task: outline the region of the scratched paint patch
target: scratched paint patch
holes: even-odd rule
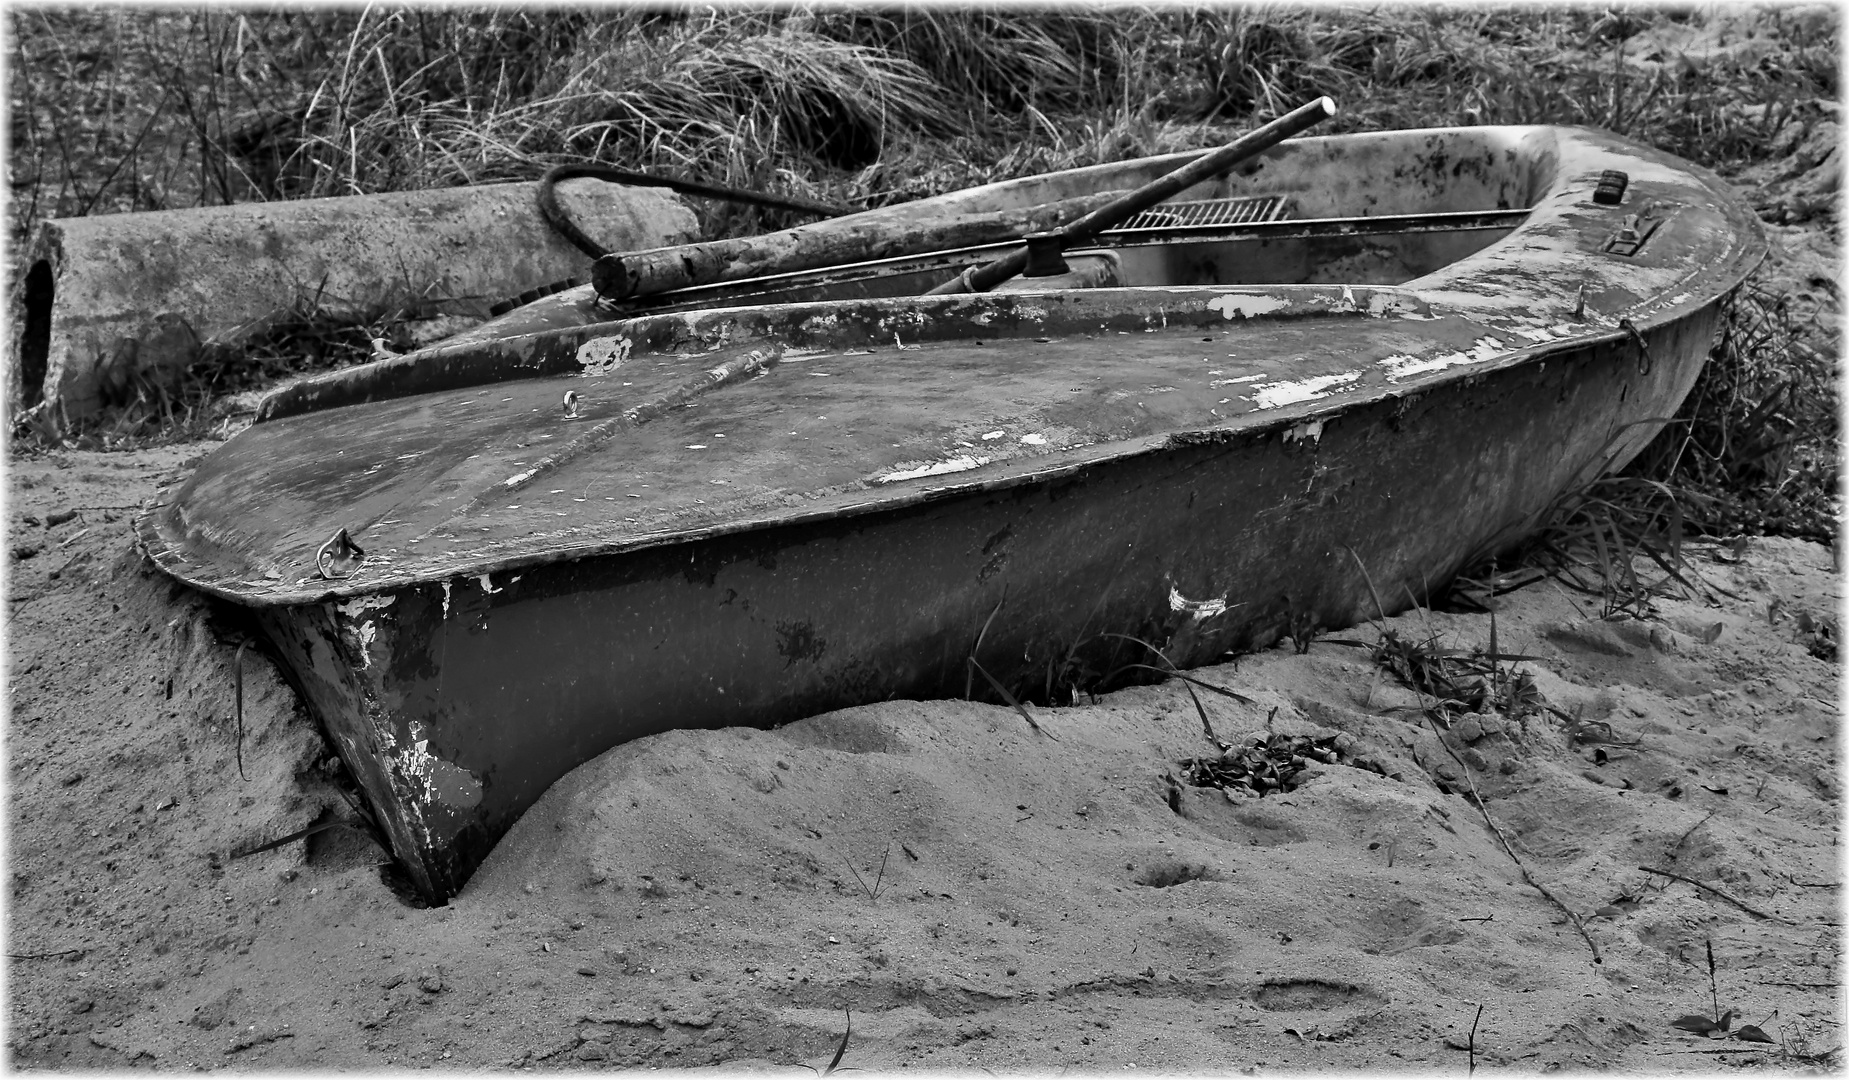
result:
[[[377,625],[369,619],[357,623],[354,628],[353,633],[363,668],[370,668],[370,654],[371,648],[377,637]]]
[[[1423,321],[1432,321],[1438,317],[1427,312],[1419,310],[1417,304],[1409,298],[1384,291],[1374,291],[1369,298],[1365,311],[1370,317],[1381,318],[1392,316]]]
[[[1541,344],[1555,339],[1557,335],[1554,329],[1543,325],[1535,324],[1533,325],[1520,325],[1509,328],[1516,334],[1524,338],[1531,344]]]
[[[1254,387],[1255,393],[1253,399],[1255,409],[1264,410],[1324,397],[1334,389],[1354,383],[1359,379],[1361,372],[1355,371],[1314,377],[1308,379],[1260,384]]]
[[[886,484],[906,480],[973,470],[989,463],[992,459],[986,456],[958,455],[944,460],[907,466],[871,479],[874,484]]]
[[[1200,621],[1220,615],[1229,608],[1224,597],[1195,600],[1186,599],[1175,587],[1171,586],[1169,600],[1171,610],[1178,613],[1187,613],[1194,621]]]
[[[371,614],[390,606],[397,598],[391,595],[358,597],[351,600],[338,603],[336,607],[340,614],[351,622],[350,633],[363,668],[369,668],[371,663],[371,648],[378,635],[378,624]]]
[[[1283,436],[1286,442],[1304,441],[1319,442],[1324,429],[1324,421],[1319,419],[1314,421],[1296,425],[1286,430]]]
[[[1260,294],[1232,294],[1228,293],[1211,299],[1206,304],[1207,310],[1219,312],[1224,319],[1250,318],[1280,310],[1291,306],[1291,299]]]
[[[900,336],[901,331],[916,336],[932,321],[924,312],[913,310],[899,310],[886,315],[877,320],[876,325],[882,331],[893,336],[901,349],[906,348]]]
[[[359,597],[337,603],[338,612],[349,618],[356,618],[370,611],[382,609],[391,606],[397,599],[395,595],[372,595]]]
[[[431,799],[458,809],[474,808],[482,801],[483,783],[471,772],[443,759],[426,754],[425,758],[429,770],[426,776],[426,785]],[[423,749],[424,744],[420,743],[418,749]]]
[[[589,338],[579,346],[575,357],[583,369],[582,374],[587,377],[607,375],[615,371],[628,361],[633,347],[631,340],[626,337]]]
[[[1506,350],[1503,340],[1490,336],[1478,340],[1469,352],[1455,352],[1426,357],[1406,355],[1385,357],[1380,363],[1386,369],[1388,381],[1398,381],[1411,376],[1444,369],[1451,366],[1488,360]]]
[[[425,800],[459,809],[473,808],[480,803],[483,790],[482,782],[472,773],[431,753],[423,726],[413,721],[410,726],[408,744],[395,755],[399,770],[407,779],[422,782]]]

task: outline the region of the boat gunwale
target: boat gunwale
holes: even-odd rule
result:
[[[1630,330],[1618,329],[1584,337],[1522,346],[1490,359],[1428,375],[1424,381],[1396,385],[1358,399],[1341,401],[1309,400],[1265,411],[1263,420],[1239,425],[1251,412],[1229,420],[1229,424],[1186,429],[1059,450],[1024,460],[1026,467],[1005,462],[987,476],[935,486],[909,486],[859,504],[752,515],[710,525],[574,545],[556,545],[536,554],[472,560],[448,569],[382,576],[320,588],[258,594],[195,579],[168,557],[175,549],[159,531],[156,511],[167,504],[157,503],[135,523],[144,550],[164,571],[205,592],[250,607],[282,607],[335,602],[433,584],[443,580],[506,572],[554,563],[606,557],[763,529],[770,526],[802,526],[874,512],[901,510],[926,503],[1060,480],[1085,470],[1166,452],[1178,445],[1249,438],[1257,440],[1295,428],[1309,420],[1329,420],[1358,407],[1419,396],[1467,378],[1481,378],[1524,365],[1544,355],[1591,350],[1632,341]],[[1687,317],[1709,306],[1701,303],[1686,311],[1634,326],[1640,333]]]
[[[647,320],[688,320],[734,312],[775,310],[788,316],[787,322],[849,310],[855,305],[879,305],[905,312],[930,313],[991,294],[966,294],[959,296],[916,296],[767,303],[741,302],[657,312],[621,312],[598,300],[611,319],[482,338],[478,328],[416,351],[298,380],[269,392],[258,404],[256,424],[350,405],[520,379],[580,373],[563,365],[535,366],[506,354],[532,351],[550,339],[578,336],[584,338],[621,336],[627,326]],[[1485,142],[1511,154],[1521,148],[1530,156],[1529,167],[1544,162],[1555,166],[1525,207],[1527,218],[1481,250],[1396,286],[1371,285],[1367,288],[1399,288],[1416,292],[1427,278],[1449,276],[1502,247],[1541,230],[1573,204],[1563,197],[1574,184],[1557,168],[1562,139],[1606,134],[1592,128],[1558,125],[1509,125],[1474,128],[1430,128],[1324,136],[1284,141],[1280,147],[1342,139],[1404,139],[1441,134],[1491,135]],[[864,219],[930,204],[945,208],[977,193],[1044,181],[1046,176],[1068,176],[1121,167],[1124,163],[1108,163],[1011,180],[855,215]],[[1647,152],[1663,164],[1718,193],[1730,190],[1724,181],[1709,170],[1635,143],[1623,153]],[[1277,296],[1288,290],[1326,287],[1299,283],[1249,283],[1238,285],[1136,286],[1148,292],[1169,289],[1208,289],[1248,295],[1255,291]],[[428,385],[401,390],[391,385],[395,380],[427,373],[448,361],[468,369]],[[467,362],[489,346],[501,351],[483,370]],[[1192,151],[1141,159],[1145,161],[1186,160],[1203,152]],[[1689,276],[1732,262],[1738,250],[1697,269]],[[1071,289],[1058,292],[1097,293],[1103,289]],[[1032,291],[1010,291],[1011,296],[1033,295]],[[1585,181],[1588,196],[1597,180]],[[1593,151],[1615,152],[1593,144]]]

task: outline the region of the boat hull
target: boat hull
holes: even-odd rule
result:
[[[1764,254],[1755,218],[1717,177],[1606,133],[1556,128],[1468,128],[1291,141],[1191,195],[1221,206],[1289,198],[1299,218],[1076,252],[1070,274],[1012,280],[995,294],[912,296],[953,271],[939,258],[687,290],[659,311],[612,310],[587,294],[557,296],[427,350],[313,378],[269,397],[258,419],[137,525],[155,565],[190,585],[253,608],[419,889],[435,902],[455,894],[502,834],[560,776],[616,744],[672,728],[776,724],[840,707],[900,697],[1059,702],[1137,664],[1186,666],[1399,609],[1530,532],[1557,496],[1629,461],[1675,412],[1704,362],[1722,302]],[[887,225],[1046,203],[1180,163],[1154,159],[1032,178],[866,215]]]
[[[1199,434],[1058,476],[860,514],[403,587],[349,599],[260,609],[259,614],[299,687],[356,773],[418,888],[433,900],[453,896],[499,837],[561,775],[612,746],[666,729],[777,724],[838,707],[894,698],[999,697],[969,660],[1021,698],[1051,701],[1091,674],[1132,662],[1189,666],[1270,644],[1296,627],[1340,627],[1405,605],[1451,577],[1464,562],[1522,537],[1554,496],[1624,462],[1686,394],[1705,356],[1718,310],[1713,303],[1652,329],[1648,356],[1627,340],[1563,347],[1522,364],[1313,420],[1239,432]],[[1111,634],[1136,636],[1163,653],[1152,653]]]

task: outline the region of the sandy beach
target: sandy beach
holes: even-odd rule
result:
[[[1601,619],[1599,600],[1544,579],[1498,599],[1497,645],[1550,709],[1432,720],[1422,698],[1372,661],[1382,634],[1464,652],[1488,647],[1488,615],[1420,611],[1194,672],[1246,700],[1200,691],[1216,745],[1181,682],[1131,688],[1068,708],[1036,710],[1039,734],[1010,708],[962,701],[891,702],[822,715],[775,730],[678,731],[615,748],[555,784],[448,907],[418,907],[362,833],[342,827],[245,859],[230,853],[349,812],[321,737],[260,647],[244,652],[242,738],[235,711],[240,620],[152,572],[130,543],[133,509],[211,447],[210,443],[123,454],[56,452],[14,459],[9,507],[9,1042],[21,1067],[290,1069],[715,1067],[728,1071],[826,1068],[852,1022],[842,1067],[1052,1072],[1354,1070],[1428,1073],[1482,1068],[1697,1072],[1752,1064],[1800,1068],[1841,1043],[1839,674],[1827,625],[1843,596],[1828,548],[1773,538],[1697,548],[1691,560],[1708,595],[1658,600],[1646,619]],[[1296,735],[1338,752],[1332,764],[1306,757],[1290,791],[1192,785],[1186,767]],[[1704,1035],[1672,1025],[1719,1007],[1729,1025]]]

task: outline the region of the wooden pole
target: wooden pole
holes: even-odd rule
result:
[[[853,215],[759,236],[714,241],[605,255],[592,265],[592,283],[599,296],[616,302],[687,287],[1018,239],[1028,233],[1056,228],[1103,207],[1124,192],[1110,191],[1023,208],[948,216],[921,225],[915,222],[857,223]]]

